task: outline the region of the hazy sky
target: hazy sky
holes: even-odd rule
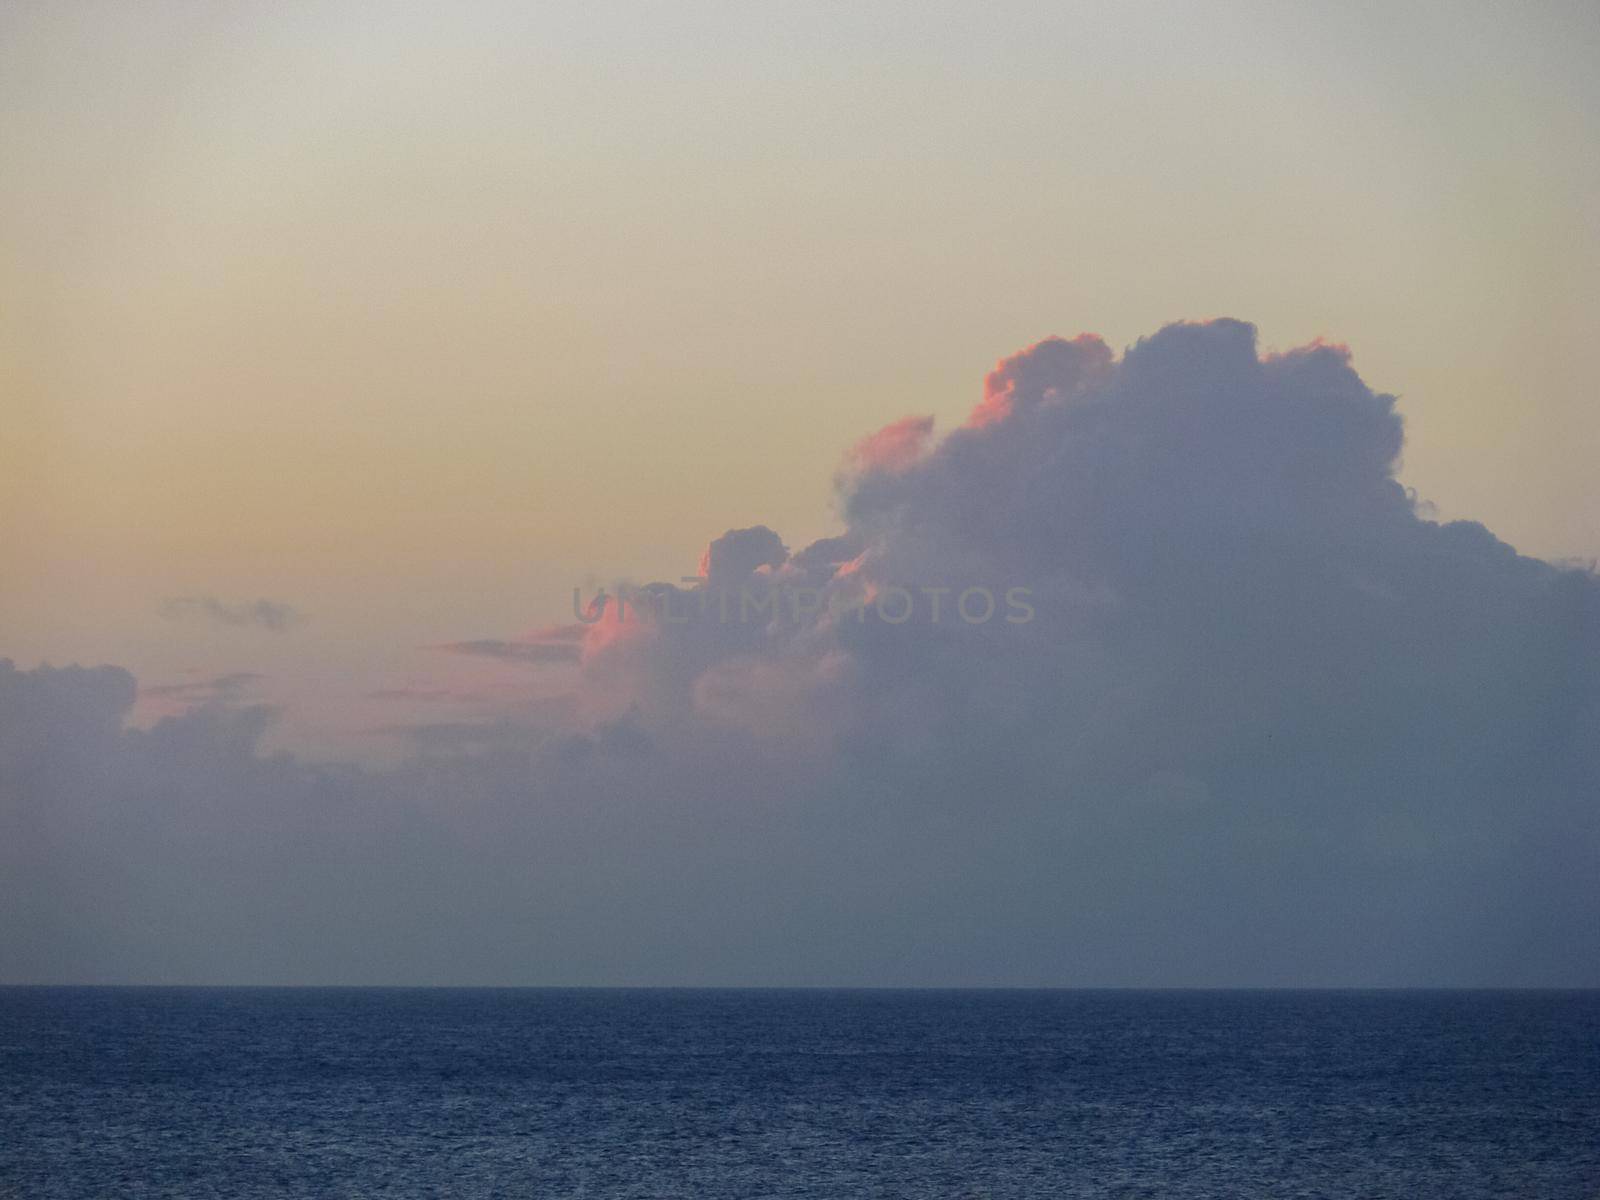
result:
[[[0,811],[12,830],[7,893],[32,915],[9,934],[14,977],[366,981],[1593,982],[1600,965],[1562,940],[1593,917],[1600,688],[1599,583],[1534,561],[1599,557],[1600,83],[1600,10],[1593,5],[806,4],[27,4],[0,7],[0,624]],[[845,632],[826,621],[768,634],[572,629],[571,590],[618,579],[679,581],[724,531],[757,528],[718,545],[727,579],[792,575],[838,592],[936,580],[1039,587],[1047,616],[1026,640],[973,647]],[[305,934],[301,885],[348,924]],[[460,934],[478,922],[522,946],[506,960]],[[1223,957],[1206,957],[1206,929],[1248,926]],[[216,909],[184,908],[199,888],[240,888]],[[114,664],[98,675],[35,670],[42,663]],[[423,958],[408,958],[406,921],[425,925]],[[529,903],[565,914],[523,930]],[[787,959],[787,937],[828,949]]]

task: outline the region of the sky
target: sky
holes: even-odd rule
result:
[[[1600,269],[1600,15],[1591,7],[1304,5],[16,5],[0,11],[0,659],[0,796],[12,835],[4,887],[25,918],[0,945],[0,978],[244,982],[1600,982],[1600,962],[1566,940],[1594,911],[1594,581],[1577,563],[1596,558]],[[723,575],[873,602],[893,586],[992,590],[1000,614],[975,626],[816,614],[768,626],[574,619],[573,592],[694,576],[715,539]],[[1038,620],[1003,625],[1011,587],[1029,590]]]

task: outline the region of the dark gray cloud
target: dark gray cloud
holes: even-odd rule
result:
[[[290,605],[266,599],[237,603],[227,603],[211,596],[167,598],[161,605],[162,616],[170,620],[202,619],[233,627],[257,627],[271,632],[282,633],[303,622],[306,617]]]
[[[559,721],[411,727],[419,757],[390,772],[307,766],[254,750],[267,713],[210,706],[137,733],[120,728],[134,685],[125,672],[0,668],[0,814],[5,826],[0,957],[12,977],[461,982],[1200,984],[1600,984],[1600,583],[1592,571],[1527,559],[1473,522],[1438,523],[1393,477],[1403,432],[1392,398],[1367,388],[1338,346],[1261,357],[1248,324],[1172,325],[1117,356],[1093,337],[1043,342],[998,366],[971,421],[941,438],[919,417],[858,445],[839,479],[843,534],[791,554],[773,530],[733,530],[706,552],[707,583],[645,589],[695,619],[654,620],[649,603],[540,641],[582,647],[576,727]],[[896,589],[1000,587],[1028,587],[1033,621],[886,620],[852,606]],[[801,615],[717,621],[714,588],[816,588],[819,603]]]

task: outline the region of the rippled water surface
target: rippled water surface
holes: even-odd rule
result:
[[[1600,1192],[1600,993],[638,991],[0,988],[0,1197],[496,1196],[549,1197],[1521,1197],[1594,1199]]]

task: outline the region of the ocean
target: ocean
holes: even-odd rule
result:
[[[1226,1197],[1583,1198],[1600,1196],[1600,992],[1060,991],[0,988],[0,1197],[613,1197],[657,1200],[778,1197]]]

